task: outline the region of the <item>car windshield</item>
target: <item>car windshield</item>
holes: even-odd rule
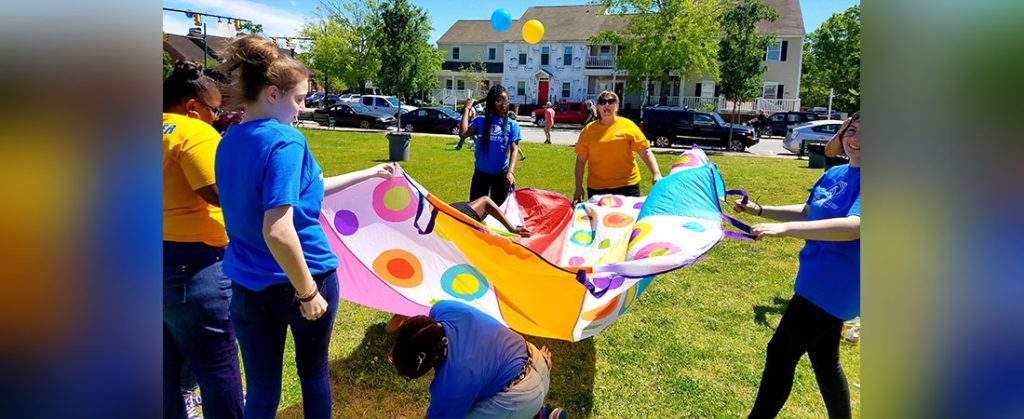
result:
[[[395,106],[399,106],[399,102],[398,99],[390,97],[388,98],[386,98],[388,102]]]
[[[444,108],[434,108],[452,118],[458,119],[462,117],[460,114],[450,109]]]
[[[361,112],[359,113],[367,112],[370,110],[365,106],[360,105],[358,106],[353,106],[352,109],[356,112]]]
[[[711,115],[717,122],[720,126],[724,126],[727,124],[726,123],[720,115],[716,112],[712,112]]]

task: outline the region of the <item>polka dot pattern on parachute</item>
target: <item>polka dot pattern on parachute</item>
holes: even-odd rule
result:
[[[484,277],[477,269],[470,265],[466,264],[456,265],[446,270],[441,277],[441,286],[444,291],[454,297],[466,301],[473,301],[485,295],[489,288],[488,283]]]
[[[592,219],[592,217],[587,213],[581,213],[576,217],[575,222],[578,223],[585,224],[589,224]]]
[[[605,206],[613,208],[619,208],[623,205],[623,201],[619,196],[609,195],[611,196],[606,196],[602,198],[598,201],[598,206]]]
[[[610,247],[611,245],[611,240],[607,238],[605,238],[599,243],[598,248],[601,249],[606,249]]]
[[[628,245],[628,247],[631,247],[642,240],[651,230],[651,225],[645,222],[638,222],[634,227],[631,233]]]
[[[604,216],[602,220],[603,225],[610,228],[617,228],[626,227],[632,225],[634,218],[626,214],[618,212],[612,212]]]
[[[399,222],[407,220],[415,215],[418,205],[416,195],[404,177],[397,177],[381,182],[373,191],[373,197],[372,206],[377,215],[383,220],[393,222]]]
[[[674,254],[679,252],[680,248],[668,242],[655,242],[644,247],[635,255],[634,260],[644,259],[652,257],[664,256]]]
[[[702,224],[695,222],[691,221],[683,224],[683,227],[686,229],[697,232],[702,232],[706,231],[706,229]]]
[[[574,256],[568,260],[568,265],[571,266],[583,266],[585,262],[585,258],[578,256]]]
[[[590,246],[594,240],[595,233],[593,231],[583,230],[578,230],[571,234],[570,239],[571,242],[584,247]]]
[[[337,212],[336,213],[334,219],[334,227],[338,233],[344,236],[351,236],[359,229],[359,223],[356,214],[348,210],[342,210]]]
[[[412,288],[421,284],[423,280],[423,273],[421,264],[417,257],[410,252],[400,249],[391,249],[383,252],[373,261],[372,266],[375,273],[386,282],[397,287],[406,288]]]
[[[640,210],[641,210],[645,201],[641,201],[639,202],[638,202],[633,205],[633,209]]]

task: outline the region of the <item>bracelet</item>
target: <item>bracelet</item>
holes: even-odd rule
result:
[[[304,297],[299,297],[298,295],[294,296],[299,299],[299,301],[303,302],[307,302],[312,301],[312,299],[316,297],[316,294],[319,294],[319,290],[314,287],[312,292],[308,295]]]
[[[757,204],[759,208],[759,210],[757,216],[761,216],[763,212],[763,206],[761,204]]]

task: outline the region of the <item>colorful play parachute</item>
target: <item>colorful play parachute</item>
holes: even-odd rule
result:
[[[338,271],[342,299],[385,311],[406,315],[426,314],[435,302],[456,299],[482,310],[509,327],[524,334],[575,341],[587,338],[606,328],[631,307],[656,276],[691,264],[727,236],[740,236],[723,228],[723,215],[718,201],[726,195],[720,174],[699,148],[680,155],[670,174],[657,183],[646,198],[601,195],[574,206],[561,194],[533,189],[517,190],[502,207],[509,217],[524,224],[535,234],[528,238],[513,237],[472,220],[431,195],[404,172],[388,180],[373,178],[326,197],[320,220],[341,263]]]

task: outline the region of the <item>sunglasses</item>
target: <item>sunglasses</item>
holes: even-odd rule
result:
[[[224,111],[222,108],[214,107],[204,102],[197,99],[196,100],[197,102],[207,107],[214,113],[215,119],[220,117],[223,113]]]
[[[598,105],[614,104],[618,101],[614,98],[610,98],[604,99],[606,98],[602,98],[597,100]]]

